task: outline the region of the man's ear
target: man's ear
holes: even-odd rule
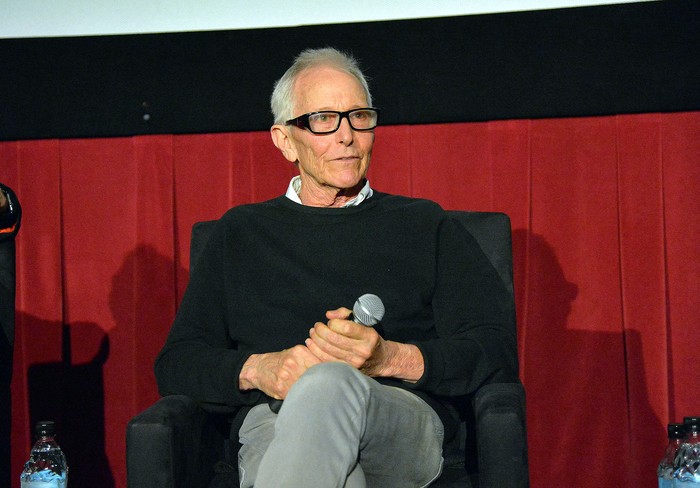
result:
[[[290,137],[286,126],[278,125],[277,124],[272,126],[270,130],[272,139],[275,145],[282,153],[285,158],[292,163],[296,163],[298,159],[297,153],[293,143]]]

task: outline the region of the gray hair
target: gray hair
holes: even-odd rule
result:
[[[368,106],[372,106],[372,100],[367,81],[356,59],[349,55],[333,48],[323,48],[321,49],[306,49],[297,56],[291,66],[275,84],[271,99],[271,108],[275,124],[283,124],[294,116],[294,85],[297,78],[304,70],[321,66],[329,66],[354,76],[361,85],[365,93]]]

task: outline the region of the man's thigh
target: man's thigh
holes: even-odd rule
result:
[[[370,487],[395,487],[400,479],[401,486],[426,486],[440,475],[442,467],[442,445],[444,433],[442,423],[432,408],[416,395],[403,389],[387,386],[374,382],[377,386],[373,390],[373,398],[369,405],[366,431],[361,443],[359,461]]]
[[[259,465],[266,451],[274,436],[274,430],[277,414],[271,411],[267,404],[261,404],[251,409],[247,415],[239,431],[239,441],[241,445],[238,454],[238,461],[239,479],[241,488],[253,486]]]
[[[400,481],[402,486],[424,486],[439,475],[442,463],[442,449],[443,427],[437,415],[423,400],[408,391],[383,385],[349,368],[344,368],[342,374],[349,374],[353,380],[365,384],[362,390],[370,393],[362,396],[366,418],[361,421],[366,425],[359,440],[359,463],[370,487],[395,486]],[[274,437],[277,415],[270,411],[267,405],[259,405],[249,412],[240,431],[239,470],[243,486],[252,486],[261,460]],[[313,395],[304,395],[282,408],[300,408],[302,412],[315,410],[303,402],[314,402]],[[343,408],[322,408],[330,416]],[[339,374],[337,366],[325,368],[333,374]],[[311,445],[303,455],[312,455],[315,446]],[[314,442],[307,430],[305,437],[309,438],[310,443]],[[322,424],[324,419],[315,418]],[[333,423],[332,418],[324,420]],[[324,403],[329,400],[325,396]]]

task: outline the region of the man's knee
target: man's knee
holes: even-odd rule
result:
[[[356,369],[344,363],[336,362],[329,362],[314,366],[305,373],[290,390],[288,398],[290,402],[299,401],[327,405],[337,402],[348,401],[351,397],[364,401],[367,397],[369,389],[366,383],[368,379]]]
[[[351,381],[359,379],[363,377],[362,373],[353,367],[345,363],[339,362],[326,362],[310,367],[300,379],[300,381],[307,381],[312,379],[315,381],[325,381],[334,382],[347,380]]]

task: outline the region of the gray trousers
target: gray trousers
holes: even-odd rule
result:
[[[419,397],[401,389],[382,385],[344,363],[323,363],[309,369],[290,390],[279,413],[273,413],[266,404],[254,407],[247,415],[240,430],[239,475],[242,488],[303,488],[426,487],[439,477],[442,467],[443,426],[437,414]]]

